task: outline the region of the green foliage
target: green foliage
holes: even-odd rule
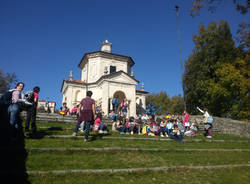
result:
[[[157,94],[154,94],[154,93],[148,96],[147,96],[146,100],[147,104],[152,104],[158,109],[156,113],[156,115],[160,115],[164,114],[171,113],[181,114],[184,110],[184,104],[182,95],[174,96],[171,98],[170,99],[166,92],[161,92]]]
[[[12,74],[8,73],[3,72],[5,71],[0,70],[0,94],[5,92],[6,91],[10,89],[11,85],[17,82],[17,78],[15,73]]]
[[[223,116],[230,114],[232,118],[244,120],[249,120],[250,114],[250,104],[249,93],[250,87],[249,74],[250,76],[249,56],[249,52],[236,47],[231,34],[228,24],[224,21],[219,21],[219,24],[211,23],[207,29],[202,25],[201,26],[198,35],[194,35],[195,48],[192,57],[191,55],[185,64],[186,68],[183,81],[184,81],[184,87],[187,103],[188,112],[195,113],[195,106],[200,106],[207,107],[213,115],[225,117]]]
[[[200,9],[205,8],[203,7],[208,7],[208,11],[212,13],[215,12],[217,7],[224,4],[226,2],[223,0],[193,0],[192,2],[192,6],[190,10],[191,12],[191,16],[195,16],[199,14]],[[239,13],[244,14],[248,13],[248,12],[250,8],[250,1],[248,0],[232,0],[235,6],[236,11],[241,12]]]

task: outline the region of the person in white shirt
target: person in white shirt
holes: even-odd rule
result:
[[[208,110],[207,108],[203,108],[205,109],[203,110],[198,107],[196,108],[202,113],[203,113],[204,118],[204,122],[205,126],[204,125],[205,131],[204,137],[205,136],[208,138],[212,138],[212,129],[211,131],[212,127],[212,124],[207,122],[209,117],[210,117],[210,113],[209,115]]]

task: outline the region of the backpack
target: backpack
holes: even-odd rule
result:
[[[207,123],[212,124],[213,122],[213,117],[211,116],[209,116],[207,120]]]
[[[34,92],[32,91],[28,91],[24,93],[24,97],[26,101],[27,100],[29,102],[34,102]]]
[[[0,97],[0,103],[1,105],[5,105],[9,106],[12,102],[12,94],[14,90],[10,90],[6,92]]]

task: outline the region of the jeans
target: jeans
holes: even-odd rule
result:
[[[165,128],[161,127],[160,128],[158,131],[158,135],[159,134],[163,133],[161,134],[166,135],[165,132]]]
[[[87,121],[86,124],[85,137],[86,141],[87,140],[89,135],[90,127],[91,122],[89,121]]]
[[[169,136],[171,137],[170,138],[175,140],[176,141],[181,143],[182,144],[183,143],[182,136],[181,135],[173,134]]]
[[[31,122],[31,126],[33,134],[34,132],[35,134],[37,129],[36,124],[36,118],[37,110],[36,106],[34,106],[30,107],[27,111],[27,115],[25,125],[25,130],[28,131],[30,126],[30,122]]]
[[[15,137],[16,135],[16,133],[19,127],[19,122],[20,106],[18,104],[14,103],[15,104],[11,104],[8,108],[8,112],[10,116],[10,132],[9,132],[11,137]]]

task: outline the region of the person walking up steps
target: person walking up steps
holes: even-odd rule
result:
[[[82,99],[82,100],[79,105],[79,117],[78,121],[80,122],[84,121],[86,124],[86,128],[85,133],[84,142],[87,142],[88,140],[89,132],[91,123],[92,124],[93,124],[95,117],[95,102],[91,97],[93,93],[91,92],[93,91],[87,91],[87,97]]]
[[[31,122],[31,127],[33,136],[36,136],[37,131],[36,122],[37,107],[38,103],[38,94],[40,91],[40,87],[37,86],[33,88],[33,93],[28,97],[26,97],[29,102],[33,103],[33,105],[29,107],[28,106],[27,113],[25,124],[25,131],[28,132],[29,130],[30,124]]]

